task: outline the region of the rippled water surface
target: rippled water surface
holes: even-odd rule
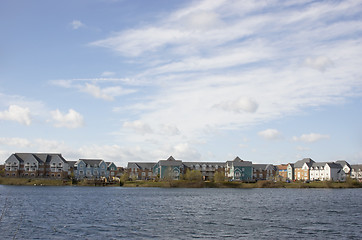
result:
[[[362,239],[362,189],[215,189],[179,189],[100,187],[50,187],[0,186],[0,207],[2,215],[0,222],[0,239],[161,239],[188,239],[192,238],[209,239],[241,238],[250,239],[288,239],[292,238],[315,239]]]

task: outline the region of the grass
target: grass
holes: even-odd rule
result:
[[[12,178],[0,177],[0,184],[5,185],[26,185],[31,186],[29,185],[35,186],[33,185],[46,186],[60,186],[71,185],[71,181],[70,180],[66,180],[64,181],[59,179],[55,179],[35,178]]]
[[[224,181],[220,182],[206,181],[188,181],[184,180],[164,181],[159,181],[155,182],[151,181],[128,181],[123,183],[123,187],[149,187],[172,188],[362,188],[362,183],[351,179],[349,179],[345,182],[341,182],[319,181],[307,183],[301,182],[293,182],[289,183],[280,181],[275,182],[273,181],[258,181],[254,183],[247,183],[232,181],[234,182]],[[74,182],[70,180],[49,179],[41,178],[12,178],[0,177],[0,184],[5,185],[24,185],[35,186],[33,185],[42,186],[67,186],[71,185],[82,186],[103,186],[103,185],[91,180],[85,180]],[[107,185],[108,186],[120,186],[118,183]]]

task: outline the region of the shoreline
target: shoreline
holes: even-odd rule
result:
[[[258,181],[254,183],[234,182],[230,182],[226,181],[222,182],[202,181],[185,181],[181,180],[169,181],[161,181],[157,182],[149,181],[128,181],[124,183],[114,182],[116,183],[107,183],[91,180],[84,180],[75,182],[71,180],[33,178],[10,178],[0,177],[0,185],[27,186],[74,186],[119,187],[147,187],[170,188],[243,188],[247,189],[254,188],[327,188],[331,189],[354,188],[362,188],[362,183],[354,180],[348,180],[345,182],[338,182],[320,181],[307,183],[301,182],[293,182],[289,183],[280,181],[277,182],[264,180]]]

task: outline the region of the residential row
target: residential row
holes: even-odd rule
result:
[[[39,153],[14,153],[9,156],[4,165],[4,175],[7,177],[39,177],[63,179],[73,177],[77,179],[90,178],[94,179],[109,178],[115,177],[117,173],[117,166],[112,162],[106,162],[101,159],[80,159],[77,161],[67,161],[61,154]]]
[[[345,181],[348,177],[362,181],[362,165],[351,165],[347,162],[342,160],[333,162],[316,162],[310,158],[305,158],[294,163],[283,164],[279,165],[267,164],[255,164],[250,161],[245,161],[238,157],[232,160],[224,162],[185,162],[181,160],[177,160],[171,156],[167,159],[161,160],[157,162],[129,162],[125,171],[131,179],[139,180],[172,179],[178,179],[189,170],[195,170],[200,171],[204,180],[212,180],[216,173],[227,180],[244,181],[271,180],[287,180],[292,181],[296,180],[309,181]],[[4,165],[4,176],[9,177],[34,177],[57,178],[61,179],[70,178],[81,179],[86,178],[90,179],[113,178],[123,173],[123,168],[119,168],[112,162],[107,162],[101,159],[80,159],[77,161],[67,161],[61,154],[45,153],[14,153],[9,156]]]
[[[165,178],[180,179],[181,174],[185,174],[187,170],[196,170],[200,171],[204,180],[211,180],[217,172],[221,173],[228,180],[248,181],[265,180],[287,180],[292,181],[296,180],[311,181],[344,181],[349,177],[362,181],[362,165],[351,165],[345,161],[327,162],[316,162],[310,158],[305,158],[294,163],[283,164],[279,165],[265,164],[255,164],[250,161],[241,160],[238,156],[233,160],[222,162],[184,162],[181,160],[176,160],[171,155],[168,159],[155,162],[128,162],[127,171],[130,178],[141,180],[152,180],[158,178],[162,179]]]

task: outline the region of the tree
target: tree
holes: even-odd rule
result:
[[[214,175],[214,181],[217,182],[221,182],[225,181],[225,174],[221,171],[216,171]]]
[[[191,170],[191,172],[188,168],[185,174],[185,179],[189,181],[202,181],[202,173],[200,171],[196,170]]]

